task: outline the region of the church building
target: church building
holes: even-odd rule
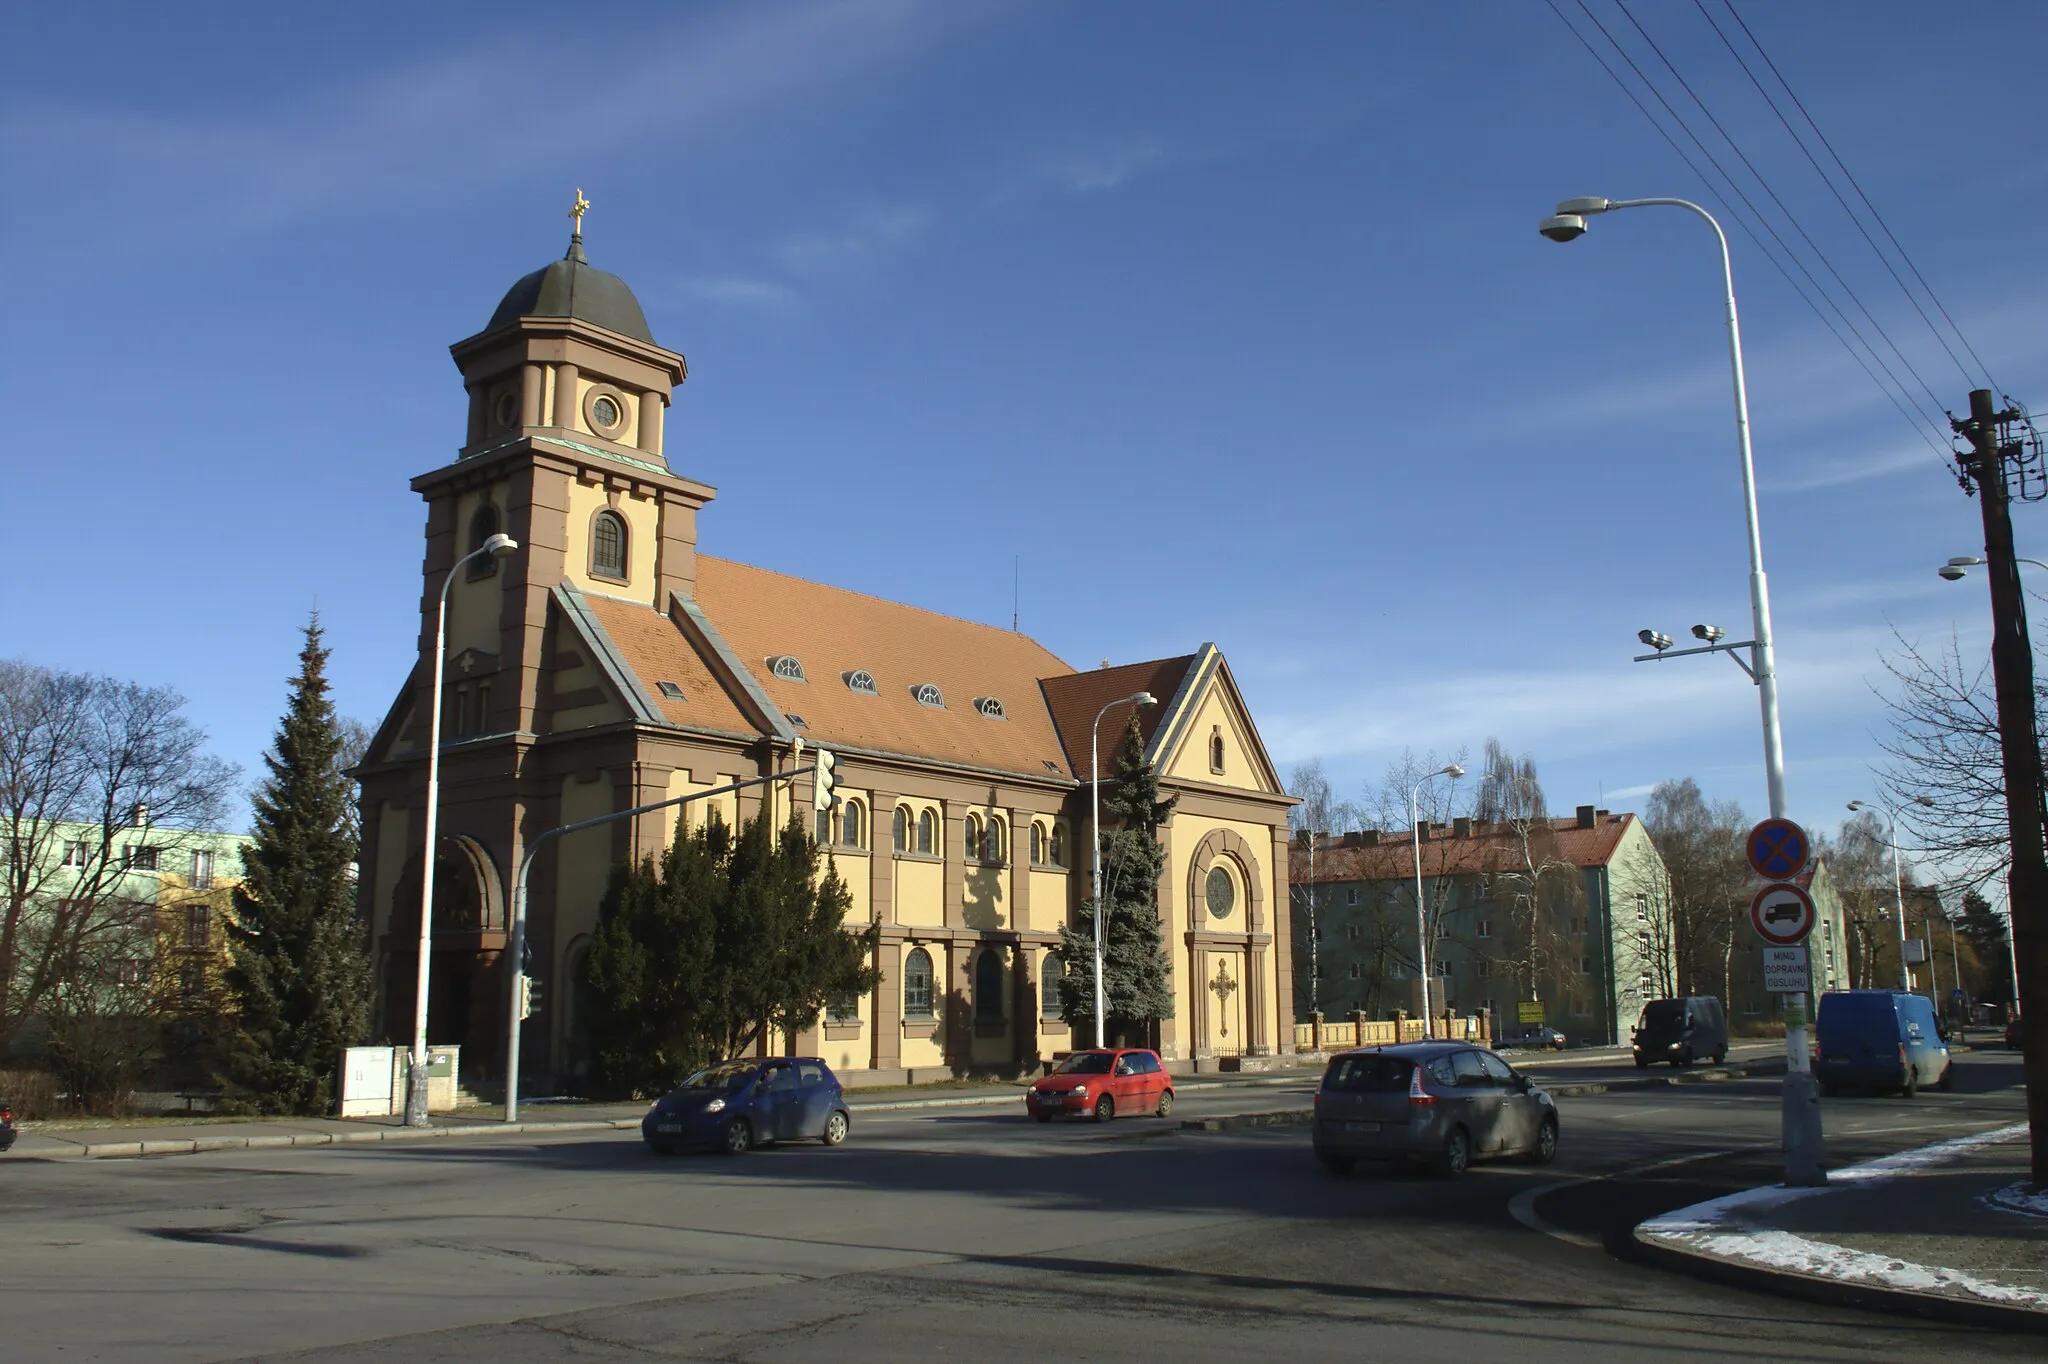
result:
[[[1087,899],[1090,732],[1100,714],[1106,780],[1133,710],[1119,699],[1151,692],[1137,719],[1164,791],[1178,795],[1158,899],[1176,1004],[1152,1040],[1175,1071],[1236,1065],[1293,1050],[1286,797],[1221,652],[1207,643],[1181,656],[1077,672],[1029,637],[699,552],[699,520],[716,491],[670,462],[664,418],[688,372],[683,355],[657,343],[629,286],[587,262],[579,202],[568,254],[513,283],[481,331],[451,347],[466,397],[463,437],[451,461],[411,481],[426,506],[419,656],[362,763],[361,908],[374,936],[380,1033],[401,1045],[411,1039],[422,877],[427,736],[437,603],[452,566],[501,530],[519,544],[507,559],[473,559],[450,586],[430,990],[430,1039],[462,1045],[465,1076],[502,1076],[508,988],[507,913],[512,874],[533,838],[563,825],[797,766],[796,744],[835,752],[841,804],[818,824],[853,895],[852,920],[881,925],[880,984],[868,997],[836,1001],[814,1031],[776,1040],[778,1049],[822,1056],[852,1084],[1019,1072],[1088,1040],[1057,1018],[1058,931]],[[530,961],[541,1004],[522,1032],[522,1085],[572,1089],[587,1067],[586,998],[575,983],[612,865],[661,853],[677,822],[672,809],[554,839],[536,855],[528,899]],[[729,823],[810,803],[807,779],[684,805],[693,826],[714,806]]]

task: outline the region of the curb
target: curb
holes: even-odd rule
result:
[[[622,1130],[639,1128],[639,1118],[627,1119],[436,1127],[424,1129],[403,1128],[334,1132],[315,1132],[221,1138],[199,1138],[79,1144],[75,1149],[38,1152],[40,1158],[67,1159],[121,1159],[251,1149],[274,1149],[442,1139],[463,1136],[555,1132]]]
[[[1202,1118],[1182,1119],[1177,1130],[1215,1133],[1242,1129],[1308,1125],[1313,1119],[1313,1109],[1293,1109]]]
[[[2048,1312],[1870,1285],[1843,1282],[1791,1270],[1773,1270],[1681,1248],[1659,1240],[1638,1226],[1631,1235],[1637,1254],[1661,1267],[1733,1286],[1833,1306],[1846,1306],[1913,1316],[1955,1324],[2048,1334]]]

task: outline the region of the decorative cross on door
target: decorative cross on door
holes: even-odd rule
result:
[[[1228,1037],[1228,1016],[1227,1009],[1228,999],[1238,988],[1237,983],[1229,975],[1226,962],[1219,958],[1215,977],[1208,984],[1209,990],[1217,997],[1219,1009],[1219,1031],[1221,1036]]]

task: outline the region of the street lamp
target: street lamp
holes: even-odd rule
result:
[[[1731,262],[1726,236],[1716,218],[1698,204],[1678,198],[1615,200],[1594,196],[1565,200],[1538,227],[1544,238],[1569,243],[1587,232],[1587,217],[1622,209],[1656,206],[1680,208],[1697,216],[1714,231],[1724,275],[1724,298],[1749,553],[1749,582],[1753,621],[1750,672],[1759,693],[1770,816],[1785,819],[1787,810],[1777,684],[1767,584],[1763,565],[1741,341]],[[1800,1012],[1789,1019],[1786,1031],[1787,1065],[1783,1108],[1787,1185],[1817,1185],[1825,1182],[1818,1094],[1811,1072],[1803,994]],[[1726,651],[1732,646],[1714,641],[1700,651]]]
[[[1887,818],[1894,869],[1894,883],[1897,920],[1900,943],[1902,990],[1911,993],[1912,985],[1910,967],[1906,961],[1907,929],[1903,905],[1902,875],[1897,834],[1896,812],[1887,804],[1876,801],[1852,800],[1846,807],[1854,813],[1869,808],[1882,810]],[[1914,797],[1915,804],[1931,807],[1936,803],[1931,797],[1922,795]]]
[[[1104,982],[1104,910],[1101,891],[1101,839],[1099,821],[1099,729],[1102,718],[1110,709],[1127,704],[1140,708],[1156,705],[1156,698],[1146,690],[1106,703],[1098,712],[1091,727],[1091,825],[1092,847],[1091,891],[1093,899],[1093,942],[1095,1048],[1105,1047],[1106,992]]]
[[[414,1039],[404,1118],[406,1126],[428,1126],[428,1050],[427,1033],[431,939],[431,911],[434,888],[438,816],[438,777],[445,652],[446,617],[450,591],[460,569],[470,561],[486,557],[503,560],[518,549],[517,542],[504,533],[494,533],[476,550],[458,560],[448,571],[440,592],[437,611],[428,736],[422,883],[417,961]]]
[[[1426,1037],[1434,1037],[1430,981],[1429,933],[1424,906],[1420,850],[1419,790],[1424,783],[1445,775],[1454,781],[1464,775],[1464,769],[1455,763],[1419,778],[1411,787],[1411,814],[1410,829],[1414,863],[1418,933],[1418,958],[1421,982],[1421,1005]]]
[[[1947,581],[1958,581],[1966,577],[1968,568],[1984,565],[1986,561],[1981,556],[1952,556],[1944,565],[1937,569],[1938,575]],[[2016,556],[2014,561],[2048,569],[2048,563],[2041,560]]]

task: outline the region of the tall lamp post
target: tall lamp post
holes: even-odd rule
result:
[[[1425,911],[1420,853],[1421,834],[1419,814],[1419,791],[1422,785],[1438,777],[1449,777],[1454,781],[1464,775],[1464,769],[1455,763],[1419,778],[1411,787],[1411,810],[1410,833],[1413,853],[1418,933],[1418,958],[1421,980],[1421,1003],[1426,1037],[1434,1037],[1430,979],[1430,958],[1427,916]]]
[[[1587,232],[1587,217],[1628,208],[1663,206],[1686,210],[1704,221],[1716,236],[1724,277],[1724,299],[1749,554],[1749,582],[1753,621],[1750,671],[1759,693],[1769,811],[1773,818],[1788,817],[1775,662],[1767,584],[1762,558],[1745,377],[1730,254],[1725,234],[1713,215],[1696,203],[1674,197],[1615,200],[1595,196],[1565,200],[1538,226],[1541,235],[1556,242],[1571,242]],[[1787,1185],[1807,1186],[1825,1183],[1818,1090],[1812,1075],[1804,1010],[1806,995],[1800,995],[1798,1012],[1789,1017],[1786,1031],[1787,1065],[1783,1105],[1783,1131]]]
[[[1846,807],[1852,812],[1873,809],[1882,810],[1886,817],[1894,869],[1894,885],[1901,958],[1901,990],[1912,992],[1912,983],[1910,967],[1906,960],[1907,929],[1903,903],[1903,887],[1896,811],[1886,803],[1877,801],[1853,800]],[[1935,803],[1932,798],[1923,795],[1915,797],[1916,803],[1932,807]]]
[[[1102,718],[1110,710],[1126,703],[1141,708],[1156,704],[1156,698],[1146,690],[1106,703],[1098,712],[1091,728],[1091,825],[1092,847],[1091,891],[1093,906],[1093,981],[1095,1048],[1105,1048],[1106,990],[1104,980],[1104,912],[1101,881],[1101,839],[1099,823],[1099,787],[1100,783],[1099,730]]]
[[[476,550],[458,560],[449,570],[441,589],[437,608],[428,736],[422,888],[420,905],[413,1048],[404,1117],[406,1126],[428,1126],[428,1045],[427,1036],[431,941],[431,911],[434,889],[438,819],[439,758],[445,654],[446,616],[451,588],[464,564],[482,558],[503,559],[517,550],[519,544],[505,533],[494,533]]]

